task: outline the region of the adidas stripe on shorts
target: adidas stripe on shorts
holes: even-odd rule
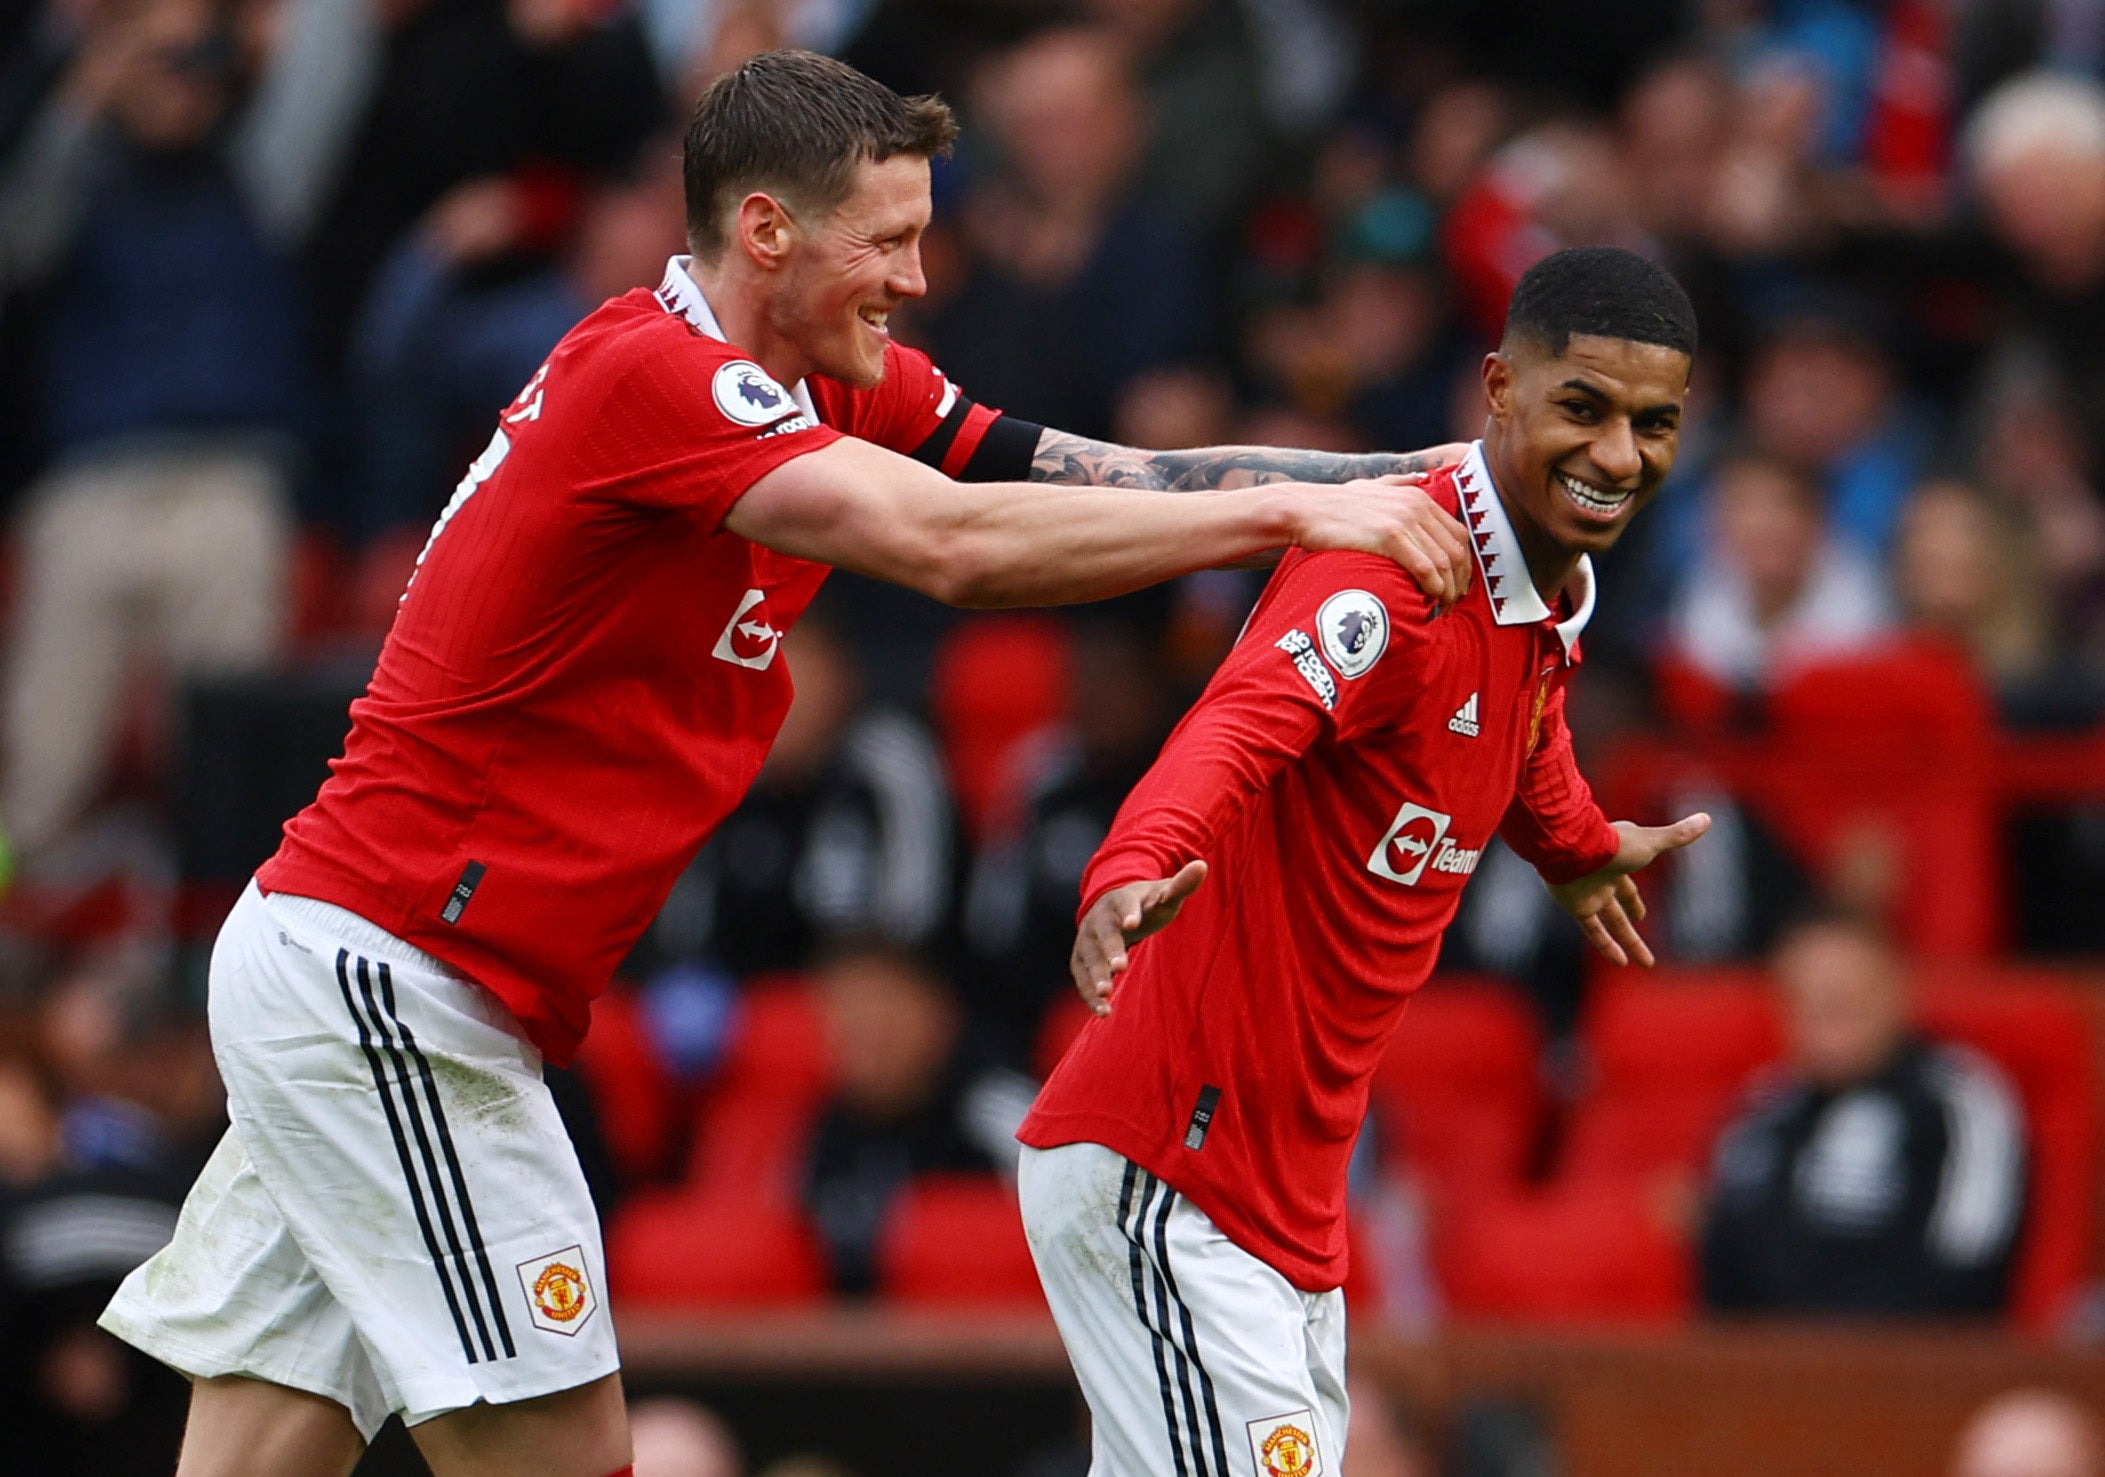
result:
[[[192,1377],[247,1375],[338,1400],[369,1439],[392,1411],[413,1423],[482,1401],[510,1402],[585,1384],[618,1369],[598,1223],[569,1138],[541,1076],[541,1059],[496,997],[348,911],[310,899],[262,894],[252,882],[222,928],[211,959],[209,1011],[214,1053],[228,1092],[231,1125],[183,1206],[173,1241],[126,1280],[100,1320],[104,1328]]]
[[[1024,1226],[1044,1290],[1092,1415],[1092,1477],[1338,1477],[1348,1411],[1345,1383],[1345,1311],[1341,1291],[1307,1294],[1229,1240],[1205,1214],[1160,1180],[1106,1147],[1081,1142],[1050,1149],[1022,1148],[1018,1184]]]

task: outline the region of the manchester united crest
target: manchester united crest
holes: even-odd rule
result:
[[[574,1246],[518,1264],[518,1275],[526,1293],[531,1319],[537,1328],[567,1336],[575,1334],[596,1308],[581,1247]]]
[[[1314,1423],[1311,1411],[1301,1410],[1248,1423],[1248,1433],[1257,1470],[1264,1477],[1322,1477],[1325,1469],[1313,1435]]]

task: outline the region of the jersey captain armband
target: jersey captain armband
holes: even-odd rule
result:
[[[946,416],[910,456],[961,482],[1026,481],[1043,427],[978,405],[960,394]]]

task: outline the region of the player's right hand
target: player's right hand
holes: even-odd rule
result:
[[[1440,611],[1450,609],[1466,593],[1473,564],[1468,537],[1461,523],[1424,492],[1420,474],[1402,474],[1307,490],[1297,506],[1298,546],[1309,549],[1372,553],[1392,559],[1411,576]]]
[[[1113,981],[1129,966],[1129,947],[1174,921],[1184,903],[1206,879],[1207,863],[1194,859],[1171,877],[1127,884],[1106,891],[1083,913],[1070,961],[1072,977],[1085,1003],[1099,1017],[1110,1015]]]

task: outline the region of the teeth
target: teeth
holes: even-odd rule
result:
[[[863,320],[875,327],[882,328],[887,326],[889,314],[889,310],[880,310],[863,309],[859,312]]]
[[[1630,495],[1627,490],[1602,491],[1563,474],[1558,474],[1561,483],[1571,497],[1582,509],[1605,516],[1615,513]]]

